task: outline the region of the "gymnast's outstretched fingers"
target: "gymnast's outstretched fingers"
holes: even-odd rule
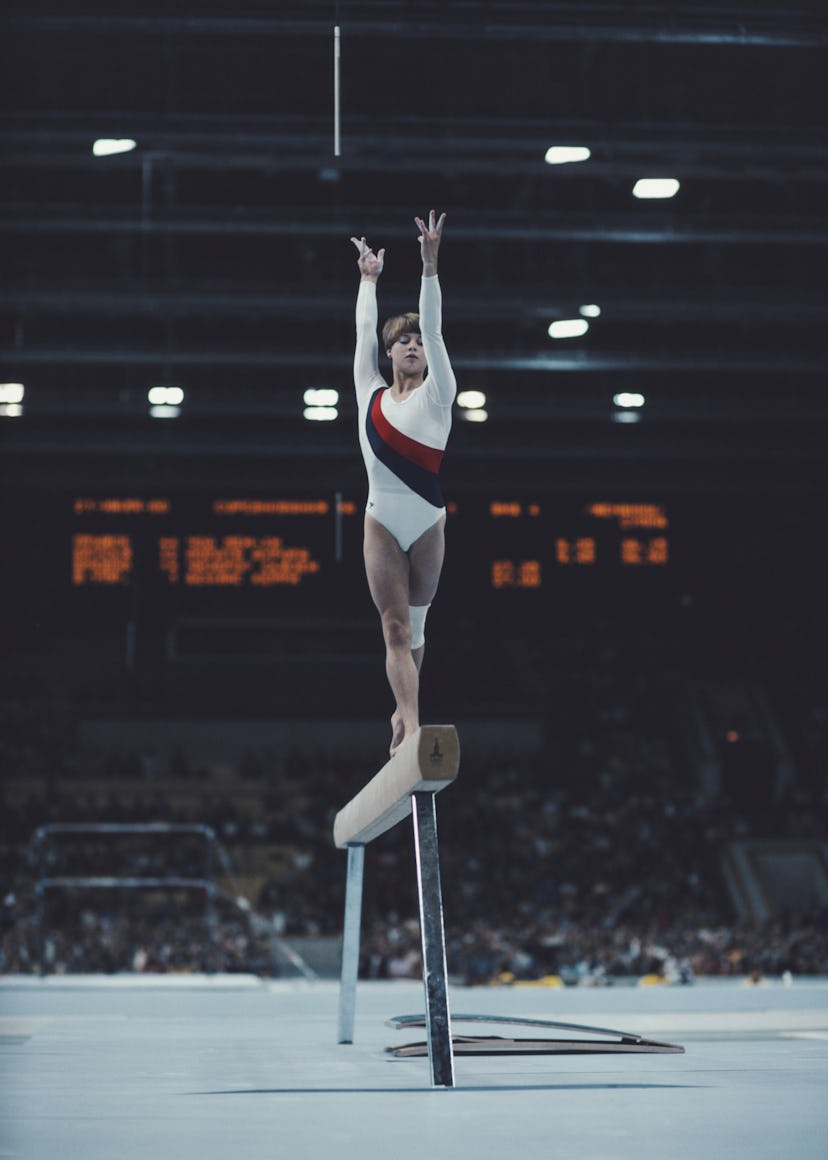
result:
[[[383,271],[385,248],[380,249],[377,254],[368,246],[365,237],[357,238],[352,236],[351,240],[359,252],[358,266],[363,277],[374,279],[378,278]]]
[[[437,256],[446,216],[443,212],[437,220],[436,212],[432,209],[429,214],[428,225],[419,217],[413,218],[420,232],[419,240],[423,264],[436,267],[432,272],[436,272]]]

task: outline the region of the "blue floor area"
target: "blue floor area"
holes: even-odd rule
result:
[[[393,1059],[384,1048],[423,1036],[386,1027],[388,1017],[423,1011],[423,986],[409,982],[363,983],[358,990],[355,1044],[336,1045],[337,986],[329,982],[262,982],[248,977],[0,979],[0,1159],[5,1160],[222,1160],[422,1158],[480,1160],[555,1156],[575,1160],[680,1160],[742,1156],[757,1160],[825,1160],[828,1128],[828,982],[794,982],[793,987],[702,983],[687,987],[580,989],[451,989],[452,1011],[554,1019],[629,1031],[684,1045],[683,1055],[568,1055],[456,1058],[456,1088],[431,1090],[427,1061]]]

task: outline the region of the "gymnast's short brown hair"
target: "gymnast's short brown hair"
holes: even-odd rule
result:
[[[419,334],[421,333],[418,313],[409,312],[396,316],[390,317],[384,324],[382,330],[383,349],[388,351],[401,336],[406,333]]]

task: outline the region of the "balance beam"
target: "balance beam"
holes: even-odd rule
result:
[[[459,740],[454,725],[425,725],[407,738],[388,762],[335,817],[333,830],[335,846],[348,852],[340,992],[338,1043],[353,1044],[365,844],[412,814],[417,872],[426,1013],[427,1045],[433,1086],[450,1087],[454,1084],[453,1056],[447,994],[445,941],[437,839],[435,794],[456,780],[459,767]]]
[[[412,814],[412,794],[419,792],[437,793],[456,779],[459,767],[460,746],[456,728],[452,725],[424,725],[401,744],[396,753],[350,802],[337,813],[333,829],[334,841],[337,848],[366,844]]]

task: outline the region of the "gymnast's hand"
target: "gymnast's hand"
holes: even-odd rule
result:
[[[376,255],[367,244],[365,237],[360,238],[350,237],[359,252],[358,265],[362,278],[376,282],[383,271],[385,249],[380,249]]]
[[[435,211],[430,210],[428,225],[419,217],[415,217],[414,221],[420,231],[419,239],[424,270],[424,274],[437,274],[437,257],[446,215],[442,213],[437,221]]]

